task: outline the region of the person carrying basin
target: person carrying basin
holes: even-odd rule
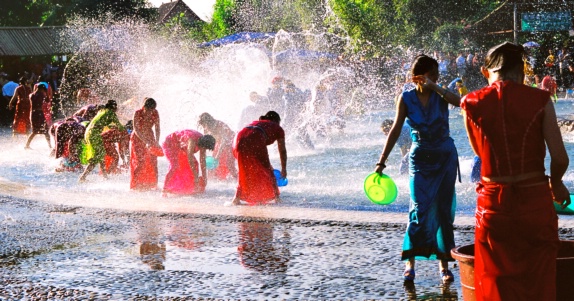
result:
[[[402,93],[398,98],[394,122],[389,133],[381,155],[374,172],[381,174],[386,167],[385,163],[400,136],[405,120],[411,129],[412,145],[409,156],[409,170],[411,203],[409,214],[409,221],[404,240],[401,259],[406,261],[406,267],[403,276],[405,281],[413,281],[415,277],[415,259],[439,259],[439,275],[443,281],[448,282],[455,280],[448,266],[448,261],[454,261],[449,252],[455,246],[453,224],[456,205],[455,196],[455,184],[458,168],[458,154],[449,130],[449,105],[459,106],[460,97],[437,85],[439,74],[437,61],[426,55],[418,55],[411,64],[412,81],[416,83],[416,87]]]
[[[481,179],[477,186],[477,200],[474,255],[475,291],[476,300],[556,300],[556,261],[559,245],[558,222],[553,200],[566,208],[570,203],[570,195],[562,180],[570,162],[557,123],[555,110],[549,92],[524,85],[524,70],[526,54],[523,46],[505,42],[488,50],[481,72],[488,81],[489,86],[470,93],[462,99],[461,106],[470,143],[474,151],[481,159]],[[545,175],[545,159],[547,148],[550,155],[550,177]]]

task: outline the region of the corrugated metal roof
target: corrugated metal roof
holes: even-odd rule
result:
[[[60,33],[64,28],[62,27],[0,27],[0,56],[35,56],[61,54],[65,53],[59,45]]]

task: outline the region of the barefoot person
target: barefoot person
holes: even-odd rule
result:
[[[126,131],[116,115],[117,107],[117,102],[114,100],[108,100],[103,110],[100,110],[96,116],[91,121],[85,131],[85,140],[86,144],[88,165],[82,174],[79,179],[80,182],[84,182],[88,174],[99,164],[103,176],[107,179],[107,174],[104,162],[104,158],[106,153],[102,136],[105,127],[115,127],[122,131]]]
[[[29,136],[26,143],[25,148],[29,149],[32,141],[34,137],[38,134],[43,134],[47,140],[49,148],[51,149],[51,139],[49,133],[49,127],[43,109],[43,105],[48,101],[47,90],[46,86],[43,84],[39,84],[36,91],[33,92],[30,97],[31,101],[31,112],[30,116],[32,127],[32,132]]]
[[[401,259],[406,261],[406,268],[403,276],[405,281],[413,281],[415,277],[415,259],[439,259],[439,275],[444,282],[453,281],[454,277],[448,266],[448,261],[453,261],[449,251],[455,246],[453,224],[456,204],[455,199],[455,184],[458,167],[458,157],[454,142],[449,133],[449,105],[459,106],[459,96],[435,84],[439,77],[438,64],[436,60],[425,55],[418,55],[412,64],[413,82],[417,83],[415,88],[405,91],[398,98],[394,121],[375,171],[381,175],[386,166],[385,163],[400,136],[405,119],[411,129],[412,145],[410,153],[409,171],[411,204],[407,229],[404,241]]]
[[[13,124],[13,135],[20,134],[27,135],[31,128],[30,113],[31,115],[31,103],[30,96],[32,91],[28,85],[26,77],[21,77],[19,81],[19,86],[15,89],[14,94],[9,104],[9,110],[15,108],[15,112]]]
[[[169,169],[165,178],[163,192],[166,197],[168,193],[182,195],[188,195],[203,192],[207,184],[206,171],[206,150],[213,150],[216,142],[214,137],[210,135],[204,135],[199,132],[194,130],[187,129],[185,130],[177,131],[167,136],[162,146],[166,158],[169,162]],[[194,154],[199,152],[199,163]]]
[[[273,111],[269,111],[257,121],[253,122],[241,130],[237,135],[234,142],[233,147],[234,154],[238,161],[239,170],[238,173],[238,184],[235,196],[233,200],[225,205],[239,205],[241,200],[245,201],[250,204],[265,204],[271,201],[280,202],[279,191],[269,158],[267,147],[277,141],[281,164],[281,176],[285,178],[287,175],[286,165],[287,161],[287,154],[285,144],[285,135],[283,130],[280,125],[280,115]]]
[[[60,167],[56,168],[56,172],[73,171],[82,171],[83,167],[80,161],[80,156],[82,140],[84,139],[85,127],[74,118],[67,118],[66,120],[57,122],[52,125],[51,130],[52,130],[55,143],[55,158],[62,158]]]
[[[570,162],[557,123],[555,111],[549,92],[524,85],[524,62],[525,52],[523,46],[507,42],[489,49],[481,71],[488,81],[489,86],[468,94],[461,102],[470,144],[481,160],[481,180],[477,185],[478,196],[476,214],[474,275],[476,300],[556,300],[556,261],[559,244],[557,215],[553,205],[553,200],[565,207],[570,204],[570,195],[562,180]],[[545,176],[545,157],[547,149],[550,155],[550,177]]]

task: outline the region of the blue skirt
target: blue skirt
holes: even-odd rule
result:
[[[403,244],[402,260],[413,258],[417,259],[446,260],[453,261],[449,251],[455,247],[453,226],[456,207],[455,184],[458,171],[458,154],[452,138],[449,137],[441,141],[430,143],[413,142],[410,154],[410,162],[409,171],[411,200],[409,214],[409,220]]]

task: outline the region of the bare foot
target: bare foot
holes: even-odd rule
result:
[[[237,206],[241,204],[239,199],[236,198],[231,201],[225,202],[224,205],[225,207],[236,206]]]

